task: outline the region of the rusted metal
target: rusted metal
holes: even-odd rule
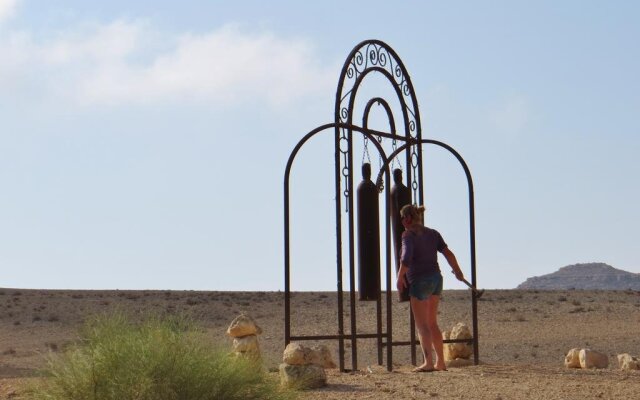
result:
[[[411,189],[404,184],[401,169],[395,169],[393,172],[394,185],[391,190],[391,197],[390,201],[391,209],[391,216],[394,244],[396,268],[396,277],[400,267],[400,262],[402,242],[402,234],[404,230],[401,220],[400,211],[404,205],[411,204]],[[411,364],[416,365],[417,354],[416,347],[416,337],[415,322],[410,304],[408,313],[410,326],[410,342]],[[409,302],[410,298],[408,284],[404,290],[398,292],[398,297],[400,302]]]
[[[380,40],[363,41],[352,50],[343,66],[336,93],[335,116],[334,123],[322,125],[305,135],[292,150],[285,169],[284,199],[285,325],[285,345],[294,340],[338,340],[339,369],[345,372],[345,341],[351,341],[351,370],[357,370],[357,340],[377,339],[378,363],[383,364],[383,348],[386,348],[386,364],[389,371],[393,368],[393,347],[411,345],[412,363],[416,363],[416,344],[414,320],[409,318],[411,336],[409,341],[393,341],[392,300],[392,291],[395,286],[392,276],[392,250],[397,264],[397,247],[396,230],[392,233],[393,202],[390,187],[390,165],[400,153],[405,152],[404,167],[406,174],[406,187],[415,202],[423,203],[422,160],[422,145],[427,144],[436,144],[449,150],[460,162],[466,171],[469,188],[471,267],[471,283],[476,287],[475,234],[473,191],[471,177],[464,160],[449,146],[441,142],[422,139],[420,116],[412,84],[406,69],[394,50]],[[336,252],[337,335],[332,333],[308,336],[291,334],[291,287],[289,178],[294,160],[301,147],[314,135],[331,131],[334,135],[334,155]],[[375,183],[383,197],[385,204],[385,282],[386,304],[385,329],[383,331],[381,286],[378,282],[376,301],[376,333],[358,333],[355,303],[355,263],[353,169],[353,146],[354,134],[373,144],[379,155],[382,164]],[[366,105],[361,127],[353,125],[356,94],[365,77],[374,73],[385,78],[394,90],[400,105],[404,130],[401,134],[397,133],[394,117],[388,102],[380,97],[370,98]],[[384,108],[389,120],[390,132],[368,129],[368,120],[371,109],[376,103]],[[479,363],[478,343],[477,293],[471,292],[473,327],[474,362]],[[348,264],[350,321],[349,332],[345,332],[344,287],[343,277],[345,260]],[[392,152],[388,157],[380,142],[376,138],[392,139]],[[347,248],[343,247],[344,223],[347,230]],[[341,218],[344,211],[347,215],[346,221]],[[378,266],[380,261],[378,248]]]
[[[373,40],[362,42],[353,49],[343,66],[338,84],[336,96],[335,121],[350,124],[355,120],[354,110],[358,91],[365,78],[371,74],[375,74],[381,76],[389,82],[398,99],[404,127],[404,136],[398,135],[392,135],[393,140],[400,139],[404,141],[421,138],[419,110],[410,77],[404,65],[392,48],[380,41]],[[346,181],[343,193],[346,198],[351,197],[351,188],[350,183],[353,175],[352,156],[343,153],[342,162],[340,168]],[[353,132],[348,129],[337,130],[340,139],[349,141]],[[393,114],[388,112],[390,127],[395,130]],[[357,363],[357,354],[352,353],[352,366],[355,371]],[[388,102],[375,98],[376,103],[388,106]],[[410,158],[407,154],[407,170],[412,166]],[[367,126],[368,111],[364,118],[363,125]],[[345,211],[352,215],[352,207],[346,207]],[[354,281],[355,277],[351,275],[349,280]],[[345,150],[337,147],[336,152]],[[368,104],[370,109],[372,103],[370,99]],[[423,191],[420,183],[418,190]],[[412,329],[413,338],[415,338],[414,330]],[[354,244],[350,242],[350,250]],[[355,327],[355,320],[351,325]],[[391,367],[388,361],[389,371]],[[352,229],[350,224],[348,230]],[[385,110],[390,110],[389,106]],[[415,344],[411,347],[415,349]]]
[[[475,295],[476,299],[480,299],[484,293],[484,289],[478,289],[465,279],[463,277],[463,283],[465,283],[472,291]]]
[[[339,339],[341,335],[310,335],[308,336],[291,336],[291,341],[303,341],[332,340]],[[474,339],[444,339],[442,343],[465,343],[472,344]],[[356,334],[356,337],[360,339],[372,339],[377,337],[377,333],[369,334]],[[405,346],[410,344],[410,341],[394,341],[391,346]],[[352,335],[343,335],[343,339],[349,339]],[[383,346],[387,346],[387,342],[383,342]],[[382,335],[387,335],[384,331]]]
[[[358,231],[357,236],[358,262],[358,286],[359,300],[364,301],[377,301],[380,296],[380,240],[379,217],[379,194],[375,185],[371,180],[371,166],[368,162],[362,165],[362,171],[363,179],[356,190],[357,206],[357,223]]]
[[[396,274],[400,268],[400,261],[402,242],[402,234],[404,230],[401,220],[400,211],[402,207],[411,203],[411,191],[402,181],[402,169],[395,169],[393,172],[394,185],[391,190],[391,216],[396,266]],[[410,300],[408,286],[401,292],[399,292],[399,299],[402,303]]]
[[[475,221],[475,206],[473,182],[470,170],[464,159],[454,148],[443,142],[435,140],[423,139],[417,142],[404,144],[391,153],[386,161],[384,162],[376,180],[376,184],[379,188],[385,186],[382,182],[382,176],[390,163],[393,158],[411,146],[427,144],[433,144],[445,149],[457,159],[464,171],[467,180],[468,194],[469,216],[470,254],[472,285],[477,288],[476,258]],[[476,292],[472,291],[472,315],[474,351],[474,364],[479,365],[478,334],[477,302],[478,298]]]

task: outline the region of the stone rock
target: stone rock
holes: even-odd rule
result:
[[[608,367],[609,360],[606,354],[588,349],[582,349],[579,353],[580,366],[584,369],[598,368],[599,369]]]
[[[467,343],[444,343],[444,354],[445,362],[458,359],[469,359],[473,353],[472,345]],[[472,339],[471,329],[466,324],[459,322],[449,331],[444,331],[443,336],[444,340],[455,339]]]
[[[260,347],[258,344],[258,337],[255,335],[251,335],[238,338],[233,338],[233,354],[237,357],[241,357],[247,360],[258,362],[262,362],[262,357],[260,353]]]
[[[445,363],[447,367],[448,368],[458,368],[470,366],[474,365],[474,364],[473,360],[468,359],[456,358],[458,359],[450,360],[446,360]]]
[[[252,318],[245,314],[241,314],[233,320],[227,330],[227,334],[231,337],[236,338],[252,335],[258,335],[262,333],[262,329],[257,325],[255,323]]]
[[[331,354],[328,348],[323,345],[314,346],[310,348],[297,343],[290,343],[285,349],[283,355],[283,362],[289,365],[317,365],[323,368],[336,368],[336,364],[333,362]]]
[[[638,358],[634,357],[627,353],[617,355],[618,363],[620,369],[625,370],[640,370],[640,361]]]
[[[569,351],[565,357],[565,359],[564,364],[566,368],[581,368],[580,360],[579,355],[581,349],[577,348],[574,348],[570,350]]]
[[[312,363],[320,366],[326,369],[336,368],[337,367],[335,363],[332,359],[332,355],[327,346],[323,345],[317,345],[311,347],[311,359]]]
[[[305,353],[306,347],[298,343],[290,342],[286,347],[283,353],[283,362],[289,365],[306,365]]]
[[[282,362],[279,367],[279,373],[281,385],[289,388],[300,389],[310,389],[323,387],[327,385],[327,379],[325,370],[321,366],[313,364],[305,365],[290,365]]]
[[[260,353],[258,341],[256,335],[249,335],[242,337],[238,338],[234,338],[233,343],[233,351],[237,353],[255,353],[259,354]]]

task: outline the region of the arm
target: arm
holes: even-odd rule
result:
[[[397,280],[396,284],[398,291],[402,292],[408,286],[408,282],[406,276],[413,253],[413,243],[410,237],[410,233],[408,231],[404,231],[402,235],[402,240],[400,260],[400,267],[397,272]]]
[[[453,271],[454,274],[458,280],[463,281],[464,277],[464,276],[459,266],[456,258],[453,252],[447,247],[442,250],[442,253],[451,267]]]
[[[406,274],[408,270],[408,266],[406,264],[402,263],[401,262],[400,268],[398,271],[396,284],[398,291],[402,292],[408,285],[406,278]]]

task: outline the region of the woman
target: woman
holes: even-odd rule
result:
[[[437,252],[441,252],[445,257],[457,279],[462,281],[464,276],[452,251],[448,248],[441,235],[436,230],[423,226],[424,206],[405,205],[401,210],[401,219],[405,230],[402,236],[401,266],[398,272],[397,287],[400,292],[409,286],[410,302],[418,333],[424,358],[424,363],[412,371],[417,372],[445,371],[446,367],[443,353],[443,338],[437,322],[438,307],[443,286],[443,280],[437,260]],[[431,348],[435,349],[436,359],[434,363]]]

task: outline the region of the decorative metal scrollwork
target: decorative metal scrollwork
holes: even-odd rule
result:
[[[421,139],[419,114],[417,110],[417,102],[409,76],[403,64],[394,51],[383,42],[373,40],[363,42],[352,51],[350,56],[344,64],[336,98],[336,122],[348,124],[353,124],[354,98],[359,87],[366,75],[372,72],[382,73],[390,82],[398,95],[398,99],[402,109],[404,125],[404,135],[406,139]],[[350,149],[345,149],[342,144],[343,140],[349,143],[350,131],[345,128],[341,128],[338,133],[341,144],[339,149],[342,155],[342,168],[344,179],[344,190],[346,209],[348,213],[348,200],[351,189],[347,178],[351,169],[349,154]],[[410,151],[411,186],[414,196],[414,202],[416,202],[419,176],[418,163],[419,156],[417,146],[413,146]]]

